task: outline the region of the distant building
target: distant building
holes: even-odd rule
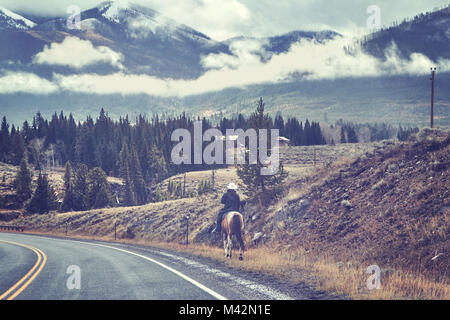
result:
[[[280,136],[278,139],[279,143],[279,146],[288,146],[290,142],[290,139],[289,139],[285,137]]]

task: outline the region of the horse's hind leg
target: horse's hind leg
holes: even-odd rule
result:
[[[228,254],[228,258],[232,259],[232,238],[230,234],[227,236],[227,240]]]
[[[227,240],[227,236],[224,232],[223,235],[223,242],[225,254],[225,257],[228,257],[228,251]]]
[[[245,250],[245,245],[241,234],[237,234],[237,239],[239,243],[240,249],[240,251],[239,260],[241,260],[242,262],[243,258],[243,253]]]

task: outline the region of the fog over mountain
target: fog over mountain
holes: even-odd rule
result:
[[[220,110],[234,110],[238,104],[244,113],[251,100],[259,94],[266,95],[261,86],[276,86],[282,91],[291,84],[295,87],[323,86],[333,82],[333,91],[323,91],[313,99],[333,107],[352,109],[361,97],[367,99],[372,93],[367,91],[371,82],[394,77],[404,77],[415,83],[417,78],[424,79],[424,88],[412,94],[408,104],[419,105],[426,101],[427,77],[430,66],[436,66],[441,74],[450,73],[450,6],[428,14],[420,14],[404,22],[363,37],[352,37],[332,30],[310,31],[299,30],[276,36],[264,37],[240,36],[218,41],[149,7],[122,1],[107,1],[81,12],[80,30],[68,27],[66,17],[56,18],[50,16],[32,20],[30,10],[23,16],[8,9],[0,8],[0,41],[10,44],[0,49],[0,103],[4,113],[10,113],[14,119],[16,110],[40,110],[52,112],[54,108],[85,114],[96,113],[100,105],[114,113],[121,109],[131,113],[173,112],[181,108],[195,114],[210,114]],[[288,94],[273,94],[270,99],[274,102],[273,111],[288,103],[287,113],[297,114],[305,111],[303,107],[308,98],[297,90]],[[404,97],[400,94],[408,84],[407,80],[393,85],[399,86],[398,95],[386,96],[386,92],[378,92],[380,97],[391,99],[390,105],[405,105]],[[445,92],[442,92],[442,107],[443,116],[438,120],[445,124],[449,122]],[[350,96],[346,87],[349,79],[360,79]],[[315,111],[308,113],[311,117],[320,118],[324,110],[310,106]],[[355,98],[343,107],[340,97]],[[386,107],[386,102],[372,101],[372,105]],[[372,121],[361,106],[360,116]],[[238,90],[239,94],[232,97],[227,94],[231,90]],[[392,121],[401,122],[406,119],[394,117]],[[406,121],[417,122],[408,116]]]

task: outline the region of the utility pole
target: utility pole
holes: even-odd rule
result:
[[[190,214],[188,214],[185,216],[186,222],[186,246],[190,245],[189,244],[189,226]]]
[[[184,174],[183,190],[183,197],[187,196],[186,195],[186,171]]]
[[[433,128],[434,124],[434,87],[435,77],[436,67],[432,68],[431,69],[431,103],[430,122],[430,127]]]
[[[212,167],[213,165],[212,170],[212,180],[211,178],[212,182],[211,180],[212,184],[212,189],[215,190],[215,168],[213,163]]]

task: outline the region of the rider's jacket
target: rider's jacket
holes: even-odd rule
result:
[[[224,204],[223,212],[232,211],[239,211],[240,207],[240,199],[238,195],[235,190],[228,190],[223,196],[220,203]]]

